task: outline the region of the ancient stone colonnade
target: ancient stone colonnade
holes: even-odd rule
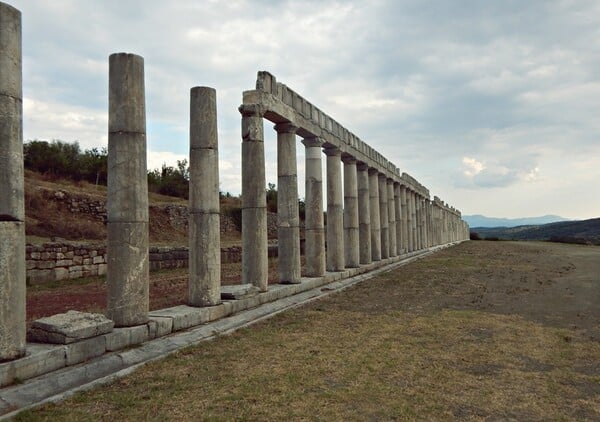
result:
[[[301,137],[306,150],[305,276],[314,278],[379,261],[384,264],[429,248],[468,239],[468,229],[459,212],[436,197],[431,202],[428,190],[342,126],[266,72],[259,72],[255,90],[243,92],[242,119],[242,283],[256,286],[261,293],[268,290],[266,189],[263,126],[264,119],[272,121],[277,132],[279,282],[286,284],[302,283],[296,152],[296,136]],[[85,347],[75,350],[79,359],[85,359],[115,348],[130,345],[166,333],[235,312],[236,306],[223,306],[220,279],[219,191],[216,91],[212,88],[196,87],[190,90],[190,236],[189,307],[149,312],[148,199],[146,157],[146,125],[143,57],[120,52],[109,57],[107,276],[108,295],[106,313],[116,327],[133,327],[96,343],[86,338]],[[18,359],[26,354],[25,295],[25,229],[22,121],[21,16],[18,10],[0,2],[0,362]],[[322,153],[326,155],[327,225],[324,220]],[[55,368],[80,361],[61,355]],[[0,366],[0,373],[16,369]],[[194,312],[209,307],[211,312]]]
[[[399,169],[374,149],[284,84],[280,83],[269,72],[259,72],[255,90],[243,92],[243,103],[239,109],[242,116],[242,160],[243,282],[255,284],[262,292],[267,290],[267,252],[264,138],[263,120],[272,121],[277,135],[279,278],[280,283],[299,283],[301,279],[296,149],[296,136],[301,137],[306,150],[305,211],[306,266],[305,275],[311,277],[323,276],[326,271],[338,271],[456,241],[468,239],[468,229],[459,212],[436,197],[431,202],[428,190],[407,173],[400,173]],[[324,224],[322,152],[326,155],[326,197],[327,225]]]

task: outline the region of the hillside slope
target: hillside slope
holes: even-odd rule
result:
[[[493,228],[481,227],[475,227],[470,229],[472,233],[477,233],[483,238],[496,237],[500,239],[527,240],[543,240],[562,241],[572,243],[583,243],[600,244],[600,218],[595,218],[581,221],[573,221],[559,222],[541,225],[529,225],[514,227],[497,227]]]
[[[555,215],[546,215],[538,217],[534,217],[516,218],[512,219],[508,218],[502,218],[488,217],[479,214],[475,215],[462,215],[463,219],[468,223],[470,227],[510,227],[525,226],[540,225],[563,221],[569,221],[568,219]]]
[[[40,174],[26,170],[25,179],[25,197],[26,231],[28,243],[41,243],[53,238],[82,241],[106,241],[106,187],[85,182],[75,182],[67,180],[48,180]],[[151,244],[187,245],[188,228],[187,224],[188,216],[187,201],[179,198],[149,193],[149,209],[150,221],[149,228]],[[221,222],[222,242],[239,241],[240,235],[235,222],[228,211],[237,207],[238,198],[224,198],[221,205],[222,215]]]

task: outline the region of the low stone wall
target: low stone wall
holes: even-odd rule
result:
[[[77,244],[54,242],[41,245],[26,245],[27,285],[41,284],[54,281],[100,275],[105,275],[107,266],[106,247],[101,245]],[[160,247],[154,246],[149,248],[150,271],[165,269],[188,268],[188,247]],[[221,263],[241,262],[241,246],[233,246],[221,249]],[[277,257],[277,245],[269,245],[269,257]]]
[[[41,245],[26,245],[26,254],[27,283],[31,285],[66,279],[71,279],[89,276],[102,275],[106,274],[106,247],[102,245],[83,245],[60,243],[48,243]]]
[[[104,245],[69,244],[65,243],[47,243],[42,245],[26,245],[27,284],[31,285],[67,279],[72,279],[90,276],[105,275],[107,263],[106,249]],[[188,247],[150,247],[149,253],[150,265],[150,270],[154,270],[178,268],[186,268],[188,264]],[[223,248],[222,256],[229,262],[241,259],[241,251],[235,251],[242,248]]]

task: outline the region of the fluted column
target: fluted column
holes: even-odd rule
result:
[[[22,63],[21,12],[5,3],[0,3],[0,361],[18,358],[25,355],[26,325],[26,275],[23,148],[22,115]]]
[[[149,306],[149,263],[148,200],[146,146],[145,93],[144,84],[144,59],[134,54],[118,53],[109,56],[109,119],[108,142],[107,219],[107,284],[108,290],[107,315],[118,327],[139,325],[147,322]]]
[[[268,291],[268,254],[267,231],[266,192],[263,119],[264,107],[254,104],[244,104],[238,109],[242,115],[242,284],[251,283],[262,291]]]
[[[416,207],[417,229],[417,241],[418,249],[420,250],[424,248],[423,229],[423,198],[419,193],[416,198]]]
[[[296,142],[296,131],[298,127],[290,123],[279,123],[274,126],[277,133],[278,185],[277,199],[278,203],[278,270],[280,283],[293,284],[300,283],[301,273],[298,196],[297,177]]]
[[[216,89],[207,87],[193,87],[190,94],[190,165],[189,198],[189,304],[193,306],[212,306],[221,303],[220,281],[221,273],[219,180]]]
[[[402,222],[401,226],[402,234],[401,236],[402,240],[402,252],[407,254],[410,250],[409,243],[409,224],[410,226],[409,218],[407,198],[407,193],[406,186],[401,184],[400,187],[401,213],[401,218]]]
[[[404,252],[403,247],[403,240],[402,227],[403,223],[402,214],[402,209],[400,187],[400,185],[397,181],[394,185],[395,214],[396,226],[396,254],[401,256]]]
[[[356,160],[351,156],[347,155],[343,155],[342,160],[344,164],[344,209],[343,213],[344,227],[345,263],[346,268],[353,268],[358,267],[360,262],[359,245],[359,223],[358,200],[357,171],[357,167]]]
[[[368,172],[369,174],[369,187],[370,203],[371,249],[371,253],[372,261],[377,261],[381,260],[381,223],[380,212],[378,171],[373,168],[369,168]]]
[[[412,251],[418,251],[417,237],[416,232],[417,234],[416,207],[416,195],[415,191],[411,190],[410,193],[410,205],[411,221],[411,225],[410,229],[411,231]]]
[[[329,148],[325,147],[324,151],[327,156],[327,228],[326,232],[327,238],[327,252],[326,267],[328,271],[341,271],[345,268],[344,251],[343,214],[343,199],[341,173],[341,151],[337,148]]]
[[[360,264],[368,264],[372,262],[371,249],[371,234],[369,184],[368,166],[364,163],[361,162],[357,164],[358,201],[359,221],[359,254]]]
[[[387,182],[385,174],[379,174],[379,186],[378,184],[379,192],[380,214],[381,242],[381,255],[382,259],[386,259],[390,256],[389,253],[389,224],[387,190]]]
[[[305,274],[309,277],[317,277],[322,276],[325,272],[325,236],[323,212],[323,191],[321,157],[321,149],[323,142],[318,138],[305,138],[302,142],[305,146],[305,258],[306,262],[305,267]]]
[[[394,186],[393,180],[390,178],[387,179],[388,210],[389,228],[389,257],[397,256],[397,251],[396,224],[396,204]]]

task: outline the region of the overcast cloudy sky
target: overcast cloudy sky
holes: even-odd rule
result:
[[[150,169],[188,156],[189,88],[199,85],[217,88],[222,191],[240,192],[240,116],[237,111],[243,90],[253,89],[257,70],[268,70],[424,184],[436,195],[468,214],[478,213],[502,218],[557,214],[569,218],[600,217],[600,1],[426,1],[373,0],[365,1],[279,1],[31,0],[8,0],[23,13],[24,92],[24,138],[78,140],[83,149],[107,144],[108,56],[115,52],[131,52],[145,57],[148,144]],[[268,181],[276,182],[274,132],[266,121]],[[299,175],[303,181],[303,147],[298,144]]]

